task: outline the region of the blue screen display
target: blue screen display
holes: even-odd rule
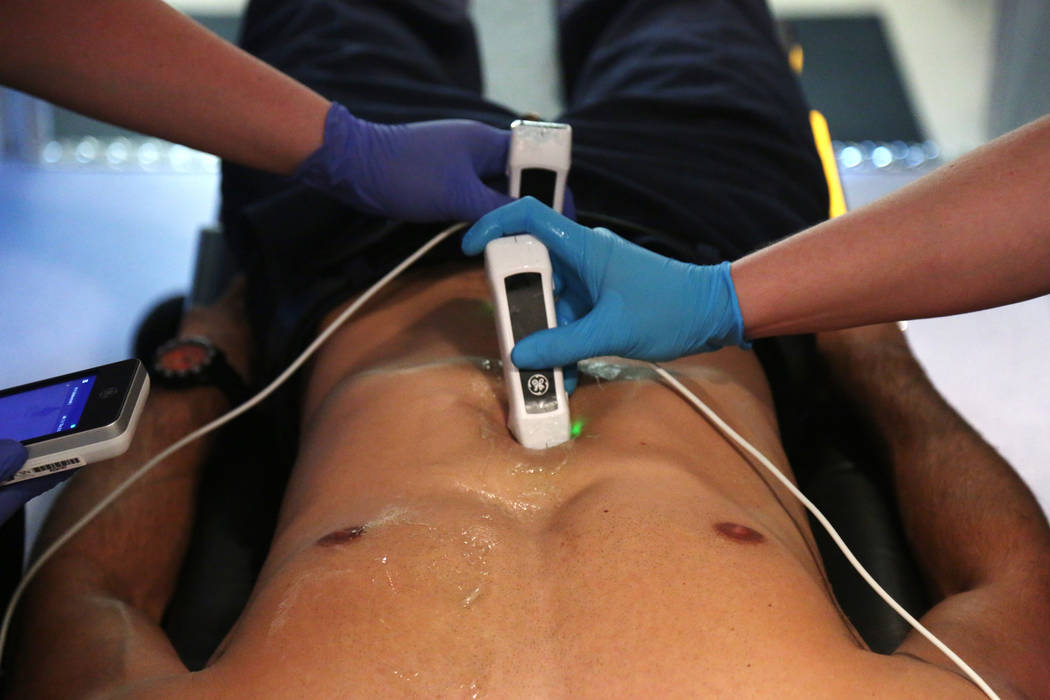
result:
[[[0,398],[0,437],[22,441],[46,435],[75,429],[79,423],[96,377],[89,375],[74,380],[27,391]]]

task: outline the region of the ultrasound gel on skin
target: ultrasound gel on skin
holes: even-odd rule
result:
[[[561,367],[532,370],[517,369],[511,359],[511,351],[517,342],[536,331],[556,326],[551,264],[547,248],[532,235],[518,235],[496,239],[488,243],[485,250],[486,274],[492,295],[499,344],[509,405],[508,426],[515,438],[527,449],[545,449],[567,442],[571,435],[568,402]],[[512,197],[532,196],[558,211],[562,210],[571,149],[571,126],[562,124],[518,120],[512,124],[508,159],[509,193]]]

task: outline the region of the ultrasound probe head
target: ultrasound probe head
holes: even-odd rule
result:
[[[536,331],[556,326],[551,263],[546,247],[532,235],[520,235],[496,239],[488,243],[485,250],[486,273],[492,296],[509,405],[508,426],[515,438],[526,448],[544,449],[569,441],[571,434],[568,400],[560,367],[531,370],[518,369],[511,360],[511,352],[516,342]],[[512,124],[507,170],[510,182],[509,194],[513,197],[531,195],[560,212],[563,205],[571,148],[571,129],[570,125],[519,120]]]
[[[559,213],[563,211],[566,183],[571,161],[572,130],[570,125],[557,123],[517,120],[511,124],[511,138],[508,154],[507,173],[509,180],[508,194],[512,197],[533,196]]]

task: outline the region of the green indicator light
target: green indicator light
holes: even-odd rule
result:
[[[480,300],[482,312],[488,315],[493,315],[494,309],[492,302],[488,300]]]
[[[584,421],[581,419],[577,419],[572,423],[570,431],[571,438],[575,439],[575,438],[579,437],[582,432]]]

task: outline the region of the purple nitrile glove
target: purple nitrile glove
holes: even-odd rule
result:
[[[302,163],[293,176],[363,212],[413,222],[475,220],[487,212],[511,200],[508,196],[485,185],[481,178],[504,175],[510,133],[479,122],[466,120],[444,120],[391,125],[373,123],[354,117],[341,104],[333,103],[326,116],[323,145]]]
[[[0,487],[0,524],[4,523],[28,501],[50,489],[71,476],[77,470],[68,470],[57,474],[20,481],[11,485]],[[23,465],[27,458],[26,448],[18,441],[7,439],[0,439],[0,482],[5,481],[14,475]]]
[[[590,229],[563,217],[534,199],[525,198],[484,216],[464,236],[461,249],[469,255],[480,253],[488,242],[503,235],[532,234],[548,247],[555,273],[557,328],[538,331],[516,343],[511,356],[515,366],[527,369],[566,366],[579,360],[602,355],[614,355],[653,361],[662,361],[732,345],[748,347],[728,261],[717,265],[693,265],[670,259],[633,244],[604,228]]]

